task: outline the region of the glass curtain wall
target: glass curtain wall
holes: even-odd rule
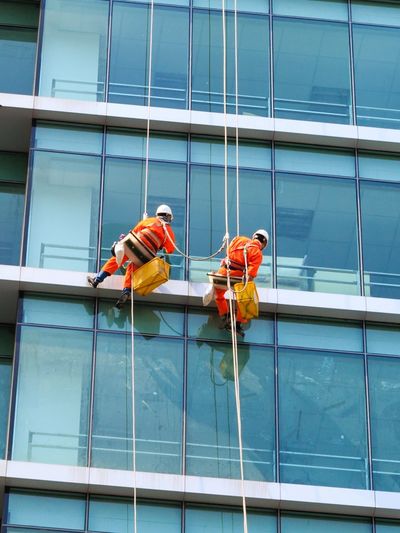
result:
[[[5,459],[5,458],[8,418],[11,387],[12,360],[14,351],[14,328],[10,326],[0,325],[0,460]]]

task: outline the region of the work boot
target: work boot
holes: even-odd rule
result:
[[[105,277],[111,276],[108,272],[101,270],[99,273],[93,276],[87,276],[87,280],[90,285],[94,288],[95,288],[107,278]]]
[[[99,281],[97,281],[96,277],[92,276],[87,276],[87,280],[90,285],[94,288],[98,287]]]
[[[231,330],[231,326],[229,314],[224,314],[226,315],[221,315],[220,318],[221,322],[219,328],[222,329],[226,329],[229,331]]]
[[[243,338],[245,337],[245,333],[240,322],[236,322],[236,334],[239,336]]]
[[[115,305],[115,306],[117,309],[121,309],[124,305],[130,298],[131,297],[131,293],[130,289],[123,289],[122,293]]]

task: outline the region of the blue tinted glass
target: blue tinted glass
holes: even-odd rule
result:
[[[359,0],[351,0],[351,4],[352,18],[353,22],[379,25],[396,26],[400,26],[400,7],[396,1],[391,1],[387,2],[383,1]]]
[[[26,179],[28,160],[27,154],[18,153],[0,152],[0,181],[11,182],[25,183]]]
[[[150,305],[135,303],[134,316],[134,329],[135,333],[159,335],[166,335],[179,336],[183,335],[183,326],[184,314],[182,308],[176,308],[150,304]],[[98,319],[98,328],[107,330],[131,332],[130,305],[121,310],[117,310],[114,306],[116,301],[105,300],[100,301]]]
[[[188,335],[199,339],[220,340],[228,341],[230,333],[220,329],[220,320],[216,311],[207,313],[201,310],[191,309],[188,315]],[[246,330],[246,342],[260,343],[265,344],[272,344],[274,341],[274,323],[273,318],[262,316],[251,322]]]
[[[365,388],[363,356],[345,355],[334,352],[313,352],[285,349],[280,349],[278,362],[280,439],[280,470],[281,482],[354,488],[368,488]]]
[[[312,348],[351,351],[363,351],[363,341],[361,324],[319,320],[320,319],[305,319],[286,317],[278,319],[278,341],[280,345],[297,346],[302,346]]]
[[[299,16],[305,18],[313,18],[328,19],[344,21],[348,21],[348,13],[347,0],[273,0],[273,10],[274,14],[279,15]]]
[[[93,497],[90,499],[89,514],[89,527],[90,531],[106,531],[109,533],[126,533],[133,530],[133,502],[125,500],[112,500]],[[153,533],[157,532],[170,533],[181,533],[181,510],[180,506],[138,502],[137,507],[137,530],[141,533]]]
[[[10,326],[0,326],[0,356],[4,356],[11,357],[14,351],[14,328]]]
[[[395,355],[400,355],[400,326],[390,326],[367,324],[366,331],[367,351],[370,353],[377,353]]]
[[[222,139],[208,139],[204,137],[192,137],[191,142],[191,163],[203,163],[213,165],[225,165],[225,145]],[[239,167],[265,169],[271,169],[271,148],[269,144],[263,143],[247,143],[244,141],[239,141]],[[228,141],[228,165],[236,167],[236,143],[232,141]]]
[[[400,464],[399,460],[400,444],[400,421],[399,398],[398,390],[400,377],[400,358],[368,357],[370,407],[372,446],[372,457],[374,486],[375,490],[400,492]]]
[[[24,297],[22,301],[22,313],[21,322],[26,323],[55,325],[88,328],[93,328],[94,302],[91,300],[87,300],[75,298],[61,297],[46,295],[30,295]]]
[[[5,183],[0,182],[0,264],[15,265],[20,265],[20,248],[22,236],[22,228],[25,193],[25,185],[21,184]]]
[[[14,332],[12,327],[0,327],[0,408],[0,460],[5,458],[6,441],[8,416],[11,385],[12,359],[14,344]]]
[[[10,2],[2,0],[0,3],[0,24],[5,25],[22,26],[37,27],[38,23],[39,12],[38,5],[28,2]]]
[[[400,533],[400,522],[390,521],[376,520],[375,525],[376,529],[376,533]]]
[[[304,20],[276,19],[274,23],[274,73],[275,95],[274,104],[276,117],[303,120],[349,124],[352,120],[351,113],[351,104],[348,25],[339,23],[308,21]]]
[[[9,495],[8,516],[8,523],[14,525],[25,525],[73,529],[84,530],[86,504],[84,496],[70,495],[52,494],[11,491]]]
[[[321,148],[312,148],[301,146],[275,145],[275,168],[278,170],[305,173],[330,175],[355,177],[355,161],[354,152],[339,150],[332,150]]]
[[[0,78],[0,92],[9,93],[25,94],[29,95],[33,93],[33,82],[35,63],[37,31],[29,29],[0,27],[0,70],[3,74]]]
[[[354,24],[353,29],[354,51],[354,61],[357,121],[358,125],[367,126],[393,128],[400,128],[400,94],[397,89],[400,83],[400,66],[397,59],[400,53],[400,29],[365,26],[361,26]]]
[[[220,508],[187,506],[185,512],[185,533],[200,533],[207,532],[230,533],[241,533],[243,530],[243,516],[241,510]],[[247,511],[247,518],[248,530],[252,533],[276,533],[276,517],[273,515]]]
[[[400,298],[400,255],[398,251],[400,247],[400,234],[399,230],[400,218],[399,204],[400,200],[400,185],[396,184],[361,182],[361,220],[362,224],[365,295],[370,296],[393,298]]]
[[[58,124],[54,124],[39,122],[35,129],[35,147],[38,148],[52,149],[61,151],[102,154],[102,144],[103,132],[101,127]]]
[[[359,152],[359,175],[363,178],[368,178],[376,180],[395,181],[400,182],[400,160],[398,155],[388,155],[380,153],[363,152]]]
[[[258,13],[267,14],[269,11],[269,0],[236,0],[236,8],[238,11],[242,11],[254,13]],[[193,7],[210,8],[218,9],[222,9],[222,0],[193,0]],[[225,9],[230,10],[235,10],[235,0],[225,0]]]
[[[366,519],[360,519],[342,518],[334,516],[329,517],[306,515],[286,514],[284,513],[281,518],[281,533],[321,533],[322,531],[326,533],[340,533],[344,531],[347,533],[372,533],[372,525],[370,520]]]

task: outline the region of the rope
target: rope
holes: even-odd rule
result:
[[[137,497],[136,474],[136,424],[135,401],[135,361],[134,338],[134,309],[133,286],[133,279],[132,277],[131,296],[131,377],[132,387],[131,385],[132,393],[132,451],[133,473],[133,487],[134,493],[133,498],[134,514],[133,519],[134,525],[133,532],[137,533]]]
[[[237,237],[240,233],[240,206],[239,201],[240,197],[239,178],[239,135],[238,116],[239,112],[238,97],[238,37],[237,14],[237,0],[234,0],[234,59],[235,81],[235,112],[236,118],[235,141],[236,172],[236,231]]]
[[[165,227],[165,223],[162,221],[164,228],[166,236],[171,243],[173,244],[175,250],[181,255],[185,258],[190,260],[197,261],[205,261],[211,259],[219,254],[227,245],[228,240],[230,236],[226,234],[223,239],[222,243],[218,250],[211,255],[206,257],[195,257],[188,255],[187,255],[182,251],[180,250],[176,244],[172,239],[169,233],[166,229]]]

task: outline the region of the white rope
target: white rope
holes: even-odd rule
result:
[[[182,251],[179,248],[176,244],[171,237],[169,233],[165,228],[165,225],[164,227],[165,233],[168,240],[173,244],[175,251],[176,251],[185,258],[190,260],[197,261],[205,261],[211,259],[219,254],[227,245],[227,243],[229,236],[227,235],[224,236],[222,243],[218,250],[209,256],[205,257],[200,257],[187,255]]]
[[[151,100],[152,67],[153,34],[154,10],[154,0],[151,0],[150,11],[150,24],[149,47],[148,77],[148,89],[147,112],[147,120],[146,143],[145,171],[144,196],[144,208],[143,219],[147,219],[148,215],[147,209],[148,189],[149,159],[150,131],[150,122]]]
[[[235,142],[236,172],[236,235],[238,236],[240,233],[240,205],[239,201],[240,197],[239,170],[239,137],[238,116],[239,112],[238,93],[238,36],[237,13],[237,0],[234,0],[234,59],[235,81],[235,110],[236,120]]]
[[[230,275],[229,255],[227,258],[227,282],[229,298],[229,312],[231,323],[231,333],[233,357],[235,394],[238,434],[239,448],[240,473],[243,515],[243,529],[244,533],[248,533],[247,520],[247,513],[244,480],[243,451],[242,435],[241,416],[240,389],[238,367],[238,353],[236,331],[236,319],[233,304],[232,291]],[[227,124],[227,89],[226,74],[227,70],[226,61],[226,23],[225,0],[222,0],[222,21],[223,55],[223,101],[224,123],[224,181],[225,221],[225,227],[227,243],[227,249],[229,249],[229,230],[228,207],[228,147]]]
[[[135,361],[134,338],[134,309],[133,286],[132,282],[131,289],[131,382],[132,404],[132,450],[133,472],[133,492],[134,490],[133,499],[133,526],[134,524],[133,532],[137,533],[137,497],[136,474],[136,424],[135,401]]]

